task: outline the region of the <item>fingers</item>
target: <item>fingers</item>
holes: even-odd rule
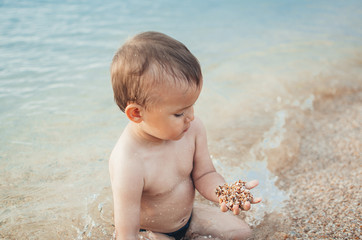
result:
[[[220,208],[222,212],[227,212],[228,210],[228,209],[225,202],[224,202],[220,204]]]
[[[251,204],[255,204],[260,203],[262,199],[259,197],[257,198],[253,198],[252,202],[246,201],[243,205],[239,207],[239,205],[234,205],[232,209],[229,209],[226,205],[226,203],[222,200],[218,201],[220,202],[220,208],[222,212],[226,212],[229,210],[230,210],[236,215],[240,214],[241,210],[247,211],[250,210],[251,206]],[[246,183],[245,186],[249,190],[254,188],[259,185],[259,181],[257,180],[253,180]]]
[[[260,202],[261,202],[262,199],[260,198],[256,198],[252,200],[254,201],[250,203],[251,202],[247,201],[243,204],[243,210],[246,211],[250,210],[251,206],[251,204],[256,204]]]
[[[232,211],[235,215],[239,215],[241,211],[241,210],[238,205],[234,205]],[[227,212],[229,210],[224,202],[220,204],[220,208],[222,212]]]
[[[256,198],[254,198],[252,204],[256,204],[261,202],[262,198],[260,197]]]
[[[252,203],[251,203],[248,201],[246,201],[243,205],[242,210],[247,211],[251,209],[251,204],[255,204],[259,203],[263,199],[259,198],[255,198]],[[234,205],[232,211],[235,214],[233,215],[238,215],[240,214],[241,210],[238,205]],[[224,202],[220,204],[220,208],[222,212],[226,212],[230,209],[228,209],[225,202]]]
[[[246,183],[246,188],[249,189],[255,188],[255,187],[259,185],[259,181],[257,180],[253,180]],[[258,197],[259,198],[254,198],[252,202],[251,202],[252,204],[256,204],[260,202],[261,202],[262,198]],[[244,208],[246,211],[245,207],[244,205]],[[250,203],[248,204],[250,205]],[[250,207],[249,208],[250,210]]]
[[[238,205],[234,205],[233,207],[233,211],[234,215],[239,215],[241,211]]]
[[[247,189],[251,189],[257,186],[258,186],[259,182],[258,180],[254,180],[247,182],[245,186],[246,186]]]
[[[248,201],[246,201],[243,206],[243,210],[247,211],[250,210],[251,206],[250,202]]]

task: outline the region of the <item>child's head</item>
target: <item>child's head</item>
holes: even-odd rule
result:
[[[146,32],[137,35],[129,40],[118,50],[113,59],[111,67],[111,77],[115,100],[120,109],[124,112],[126,107],[130,103],[136,103],[146,108],[151,106],[157,102],[157,89],[161,86],[184,86],[186,85],[199,88],[202,84],[202,75],[200,65],[198,61],[186,47],[180,42],[164,34],[156,32]]]

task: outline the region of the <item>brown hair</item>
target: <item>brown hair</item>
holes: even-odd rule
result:
[[[189,84],[193,84],[199,87],[202,81],[202,75],[200,65],[195,56],[180,42],[164,34],[156,32],[144,32],[127,41],[116,53],[111,64],[111,77],[115,100],[120,109],[124,112],[126,107],[129,102],[134,102],[144,106],[151,101],[150,96],[150,91],[155,88],[157,84],[169,82],[171,77],[176,84],[178,80],[185,81]]]

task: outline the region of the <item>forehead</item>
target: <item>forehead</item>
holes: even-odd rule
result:
[[[176,84],[175,83],[158,86],[152,97],[155,101],[155,107],[159,106],[159,107],[163,106],[175,108],[180,108],[184,107],[189,106],[195,103],[199,95],[201,90],[201,86],[196,86],[196,84],[190,84],[184,81]]]

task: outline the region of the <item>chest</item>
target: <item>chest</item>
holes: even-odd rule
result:
[[[153,195],[161,195],[171,191],[179,185],[186,181],[190,181],[190,177],[193,167],[193,161],[195,149],[194,144],[179,142],[173,142],[161,149],[154,149],[154,151],[150,151],[144,160],[145,182],[144,192]]]

